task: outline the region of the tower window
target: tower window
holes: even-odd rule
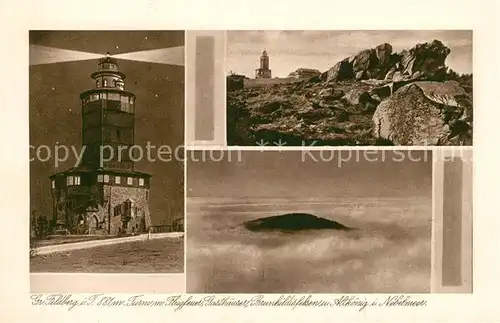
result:
[[[128,177],[127,180],[127,185],[133,185],[133,178],[132,177]]]
[[[96,82],[96,87],[99,88],[100,84],[99,79],[97,79]]]
[[[67,179],[67,185],[70,186],[76,185],[80,185],[81,181],[80,183],[80,176],[68,176]]]
[[[104,87],[107,87],[107,79],[104,79]]]
[[[143,178],[139,178],[139,186],[144,186],[144,179]]]
[[[108,181],[110,180],[109,175],[104,175],[104,182],[106,183],[110,182]]]
[[[52,187],[54,190],[55,186],[55,180],[52,180]]]
[[[115,184],[120,184],[121,180],[120,176],[115,176]]]
[[[97,181],[97,182],[102,183],[103,181],[103,176],[101,173],[99,176],[98,174]]]
[[[120,94],[116,93],[108,93],[108,100],[111,100],[120,101]]]

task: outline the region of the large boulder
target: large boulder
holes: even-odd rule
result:
[[[327,72],[326,81],[339,81],[351,79],[361,80],[371,78],[383,78],[392,65],[393,65],[397,62],[396,55],[392,55],[392,45],[385,43],[375,47],[374,49],[369,49],[363,50],[350,57],[346,58],[339,62]]]
[[[368,72],[378,64],[378,60],[375,49],[368,49],[360,52],[356,55],[354,56],[352,66],[353,73],[355,74],[359,72]]]
[[[392,47],[389,43],[384,43],[375,47],[376,57],[377,55],[378,62],[377,66],[370,71],[372,78],[379,79],[384,79],[384,78],[388,72],[400,59],[399,55],[395,53],[392,53]]]
[[[340,81],[353,78],[354,74],[353,75],[352,63],[349,58],[347,58],[339,62],[330,69],[328,70],[327,75],[326,81],[328,82],[333,81]]]
[[[371,98],[369,92],[364,89],[351,89],[350,91],[345,94],[342,98],[342,102],[343,101],[347,104],[354,106],[368,102]]]
[[[456,81],[440,82],[432,82],[424,81],[407,84],[399,89],[391,96],[383,100],[378,106],[373,116],[374,130],[374,137],[390,140],[396,145],[472,145],[472,99]]]
[[[380,65],[385,65],[389,63],[391,54],[392,54],[392,47],[389,43],[385,43],[375,47],[375,51],[379,66]]]
[[[342,97],[342,101],[346,104],[360,108],[358,111],[366,113],[373,113],[380,101],[376,98],[372,98],[370,94],[366,90],[362,89],[353,89],[347,93]]]

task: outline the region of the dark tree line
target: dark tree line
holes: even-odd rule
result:
[[[450,68],[447,72],[446,76],[446,80],[453,80],[459,82],[463,87],[472,89],[473,81],[473,75],[471,74],[460,74]]]

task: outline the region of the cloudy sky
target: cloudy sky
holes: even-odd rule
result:
[[[97,68],[97,59],[54,63],[30,66],[30,144],[36,147],[47,145],[53,150],[55,145],[75,146],[77,151],[81,151],[82,114],[79,94],[94,87],[95,83],[90,76]],[[135,143],[145,148],[148,141],[154,146],[167,145],[174,148],[184,143],[184,67],[135,61],[119,60],[120,71],[126,74],[125,89],[135,94],[137,105],[135,120]],[[106,53],[117,54],[173,47],[184,45],[184,31],[36,31],[30,33],[30,44],[60,49],[77,51],[73,56],[85,59],[90,55],[84,53]],[[136,163],[136,170],[152,174],[150,198],[150,211],[154,224],[168,223],[170,211],[178,215],[183,214],[184,174],[182,162],[162,162],[157,159],[153,163],[145,160]],[[76,160],[71,153],[67,162],[55,167],[54,158],[45,161],[35,160],[30,163],[30,181],[31,209],[51,217],[52,213],[51,187],[49,176],[75,166]],[[59,55],[61,51],[53,50],[54,57],[67,55]],[[35,152],[30,149],[30,157],[35,158]],[[29,55],[38,55],[36,51]]]
[[[452,50],[445,64],[460,73],[472,73],[472,31],[437,31],[433,30],[417,31],[394,31],[236,31],[228,32],[227,70],[228,70],[254,78],[254,69],[258,68],[259,57],[263,49],[267,50],[270,57],[270,67],[274,77],[284,77],[298,68],[314,68],[322,72],[327,70],[340,60],[364,49],[371,48],[386,42],[391,44],[395,52],[410,48],[418,43],[429,42],[437,38]]]
[[[278,198],[301,197],[333,197],[337,196],[356,197],[430,197],[432,184],[432,157],[430,151],[395,152],[391,151],[352,151],[338,151],[314,152],[310,155],[303,155],[301,151],[290,151],[278,152],[242,151],[240,161],[236,152],[232,151],[222,155],[218,152],[213,154],[199,151],[192,155],[187,155],[187,195],[193,197],[265,197]]]

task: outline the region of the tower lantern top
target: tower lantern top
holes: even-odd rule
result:
[[[267,56],[268,55],[266,49],[264,49],[262,53],[262,56]]]
[[[119,71],[119,67],[118,63],[116,59],[111,57],[111,54],[108,52],[105,57],[100,58],[98,61],[98,67],[96,71],[91,74],[91,78],[95,79],[95,88],[112,88],[123,91],[125,90],[125,75]]]
[[[91,77],[95,79],[101,77],[111,77],[117,79],[121,86],[125,78],[125,75],[119,71],[119,67],[118,63],[116,59],[111,57],[111,54],[107,51],[106,55],[98,60],[98,67],[96,72],[92,73]],[[103,86],[108,87],[109,86]]]
[[[116,59],[112,58],[109,52],[107,52],[105,57],[99,59],[98,68],[99,71],[103,71],[118,72],[118,63]]]

